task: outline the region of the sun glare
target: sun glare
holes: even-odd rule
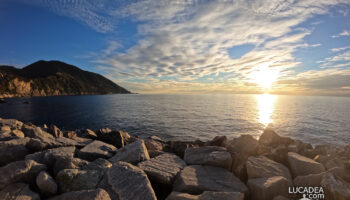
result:
[[[263,66],[258,69],[250,74],[250,78],[252,82],[257,84],[261,87],[265,89],[270,89],[272,84],[277,80],[279,73],[279,71],[275,70],[272,69],[267,66]]]
[[[257,104],[258,112],[258,121],[266,127],[267,126],[271,123],[272,123],[272,119],[271,117],[274,111],[274,109],[276,97],[275,95],[266,94],[262,94],[260,95],[256,95]]]

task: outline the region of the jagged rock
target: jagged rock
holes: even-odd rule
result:
[[[323,165],[311,159],[300,155],[296,153],[290,152],[288,154],[288,162],[291,170],[294,177],[298,176],[302,176],[312,174],[317,174],[321,173],[325,171],[325,169]]]
[[[287,157],[288,151],[288,147],[287,147],[284,145],[279,145],[276,147],[271,149],[271,151],[265,156],[279,163],[281,163],[285,165],[288,165]]]
[[[184,161],[180,158],[177,156],[173,154],[166,153],[146,161],[144,161],[138,164],[138,167],[145,171],[148,177],[153,181],[153,180],[160,184],[167,185],[171,185],[173,182],[175,177],[186,165]]]
[[[77,137],[77,136],[76,132],[72,131],[65,131],[63,134],[64,137],[72,139],[76,137]]]
[[[323,188],[325,192],[325,197],[330,200],[346,200],[350,199],[350,184],[346,182],[339,177],[334,175],[331,173],[326,173],[321,182],[321,185],[319,186],[323,187]]]
[[[47,132],[51,134],[55,137],[63,137],[63,132],[56,126],[52,124],[48,127]]]
[[[114,153],[117,149],[115,146],[105,143],[101,141],[96,140],[91,143],[87,145],[79,151],[78,155],[79,157],[87,160],[92,161],[98,158],[108,158],[112,157]]]
[[[107,172],[107,187],[109,187],[108,192],[112,192],[115,194],[110,194],[110,196],[117,196],[121,200],[155,200],[157,199],[154,192],[150,182],[145,172],[137,167],[125,162],[115,162],[112,166]]]
[[[145,139],[144,142],[147,149],[150,157],[152,158],[157,156],[163,153],[164,143],[162,143],[158,141],[151,139]]]
[[[13,135],[15,137],[20,138],[24,138],[25,136],[23,132],[19,130],[15,129],[11,131],[11,135]]]
[[[258,142],[253,136],[249,135],[242,135],[237,138],[232,139],[234,140],[227,141],[225,145],[228,151],[232,153],[236,153],[243,154],[249,156],[254,155],[256,152],[257,148],[259,144]]]
[[[16,161],[8,164],[0,168],[0,189],[2,189],[8,185],[12,183],[19,182],[23,182],[30,183],[35,182],[36,177],[41,171],[46,169],[46,166],[42,164],[36,162],[32,160],[26,160],[24,161]]]
[[[52,135],[48,134],[50,136],[46,137],[41,137],[31,138],[27,145],[27,148],[32,151],[42,151],[46,149],[56,148],[60,147],[71,146],[81,146],[79,143],[71,139],[63,137],[54,138]]]
[[[52,196],[56,194],[57,192],[57,188],[58,188],[56,183],[54,179],[46,172],[45,171],[41,171],[36,178],[36,184],[40,190],[41,194],[44,196]]]
[[[112,162],[111,164],[108,160],[101,158],[99,158],[95,160],[80,168],[80,169],[85,170],[93,170],[104,171],[108,169],[112,166]]]
[[[78,134],[80,137],[92,139],[97,139],[98,136],[97,135],[95,132],[89,129],[84,129],[86,130],[81,130]]]
[[[87,190],[75,191],[62,194],[49,199],[50,200],[111,200],[108,194],[105,190],[98,188],[99,189],[91,190]]]
[[[324,173],[316,174],[311,174],[303,176],[297,176],[293,181],[294,185],[299,187],[319,187],[325,173],[323,172]]]
[[[235,192],[220,192],[206,191],[199,195],[193,195],[185,193],[176,192],[172,192],[166,199],[167,200],[242,200],[244,199],[244,195],[243,193]]]
[[[61,147],[47,150],[30,154],[25,157],[26,160],[33,160],[37,162],[42,163],[50,167],[54,165],[57,159],[63,157],[63,158],[68,157],[72,158],[76,149],[74,146],[70,146],[72,147]]]
[[[190,193],[191,194],[199,194],[205,191],[238,192],[247,193],[248,191],[247,187],[236,177],[230,172],[225,169],[218,167],[207,166],[195,165],[185,167],[175,179],[173,186],[174,191]]]
[[[212,140],[205,142],[204,146],[220,146],[225,147],[226,144],[228,140],[226,136],[215,136]]]
[[[138,140],[140,141],[137,141],[127,145],[124,147],[118,150],[117,149],[116,155],[109,159],[109,161],[113,163],[115,162],[122,161],[127,162],[133,164],[137,164],[137,163],[142,161],[149,160],[150,158],[147,150],[143,140]]]
[[[56,181],[57,181],[59,187],[59,191],[62,193],[73,191],[85,190],[90,189],[96,189],[99,182],[102,178],[104,174],[102,171],[92,170],[88,170],[68,169],[64,169],[59,172],[56,177]]]
[[[24,125],[22,128],[22,130],[26,137],[34,138],[38,137],[43,138],[49,137],[53,137],[52,135],[44,131],[39,127],[33,126]]]
[[[64,169],[78,169],[88,164],[89,163],[88,161],[77,158],[71,157],[65,156],[67,157],[58,157],[55,161],[54,167],[53,170],[53,174],[56,175],[57,175],[58,172]]]
[[[275,177],[263,178],[249,179],[247,183],[251,195],[251,199],[268,200],[270,200],[279,195],[286,196],[288,196],[288,192],[289,182],[285,177],[279,176],[273,176]]]
[[[184,153],[187,148],[192,147],[198,147],[198,145],[196,145],[191,142],[175,141],[169,141],[168,144],[169,151],[174,153],[180,157],[182,158],[184,157]]]
[[[11,127],[9,126],[2,126],[0,132],[0,141],[6,141],[10,140],[23,138],[25,137],[23,132],[19,130],[15,129],[11,130]]]
[[[18,139],[7,141],[1,141],[0,144],[0,167],[5,165],[11,162],[17,161],[19,160],[23,160],[26,155],[29,154],[29,153],[26,147],[25,147],[27,140],[23,138],[24,139]]]
[[[74,137],[70,139],[76,142],[77,142],[77,146],[79,147],[83,147],[93,142],[94,140],[92,139],[80,137]]]
[[[0,126],[8,126],[12,128],[10,129],[21,129],[22,125],[23,127],[23,122],[19,121],[15,119],[1,119],[0,122]]]
[[[282,144],[286,146],[294,142],[293,141],[291,138],[286,137],[282,137],[280,136],[271,129],[265,129],[262,135],[260,136],[259,141],[260,144],[270,146],[277,146]]]
[[[112,131],[109,129],[101,129],[97,132],[98,138],[98,139],[104,142],[108,143],[117,147],[117,148],[121,148],[124,147],[125,143],[124,140],[123,135],[126,135],[125,132],[121,131]]]
[[[40,200],[40,196],[36,193],[30,190],[29,186],[27,184],[21,183],[17,183],[6,186],[4,189],[0,191],[0,199],[3,200]]]
[[[249,179],[258,178],[265,178],[277,176],[282,176],[289,180],[292,180],[291,175],[287,167],[268,158],[264,156],[260,156],[256,157],[252,156],[250,157],[249,157],[246,164],[248,177]]]
[[[345,167],[345,163],[344,160],[341,159],[337,157],[335,157],[330,159],[326,162],[325,166],[327,170],[337,167],[343,168]]]
[[[205,146],[203,147],[187,148],[185,152],[184,157],[185,162],[189,165],[208,165],[218,167],[222,167],[231,170],[232,158],[230,153],[225,150],[227,149],[223,147],[213,146]]]

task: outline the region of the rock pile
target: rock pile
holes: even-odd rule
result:
[[[177,200],[270,200],[299,199],[303,197],[303,193],[293,192],[296,187],[320,187],[325,200],[350,200],[350,145],[341,149],[326,145],[313,146],[298,140],[280,136],[270,129],[265,130],[258,140],[247,134],[230,140],[223,136],[217,136],[213,140],[205,142],[197,141],[192,142],[172,141],[166,142],[155,136],[142,139],[131,136],[127,132],[111,130],[107,128],[94,131],[90,130],[64,131],[53,125],[36,126],[29,123],[23,123],[17,120],[0,118],[0,200],[20,199],[31,200],[49,199],[54,200],[154,200],[158,199]]]

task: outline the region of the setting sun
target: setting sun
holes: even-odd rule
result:
[[[272,69],[267,66],[263,66],[258,69],[250,74],[250,78],[252,82],[257,84],[261,87],[265,89],[270,89],[272,84],[273,83],[277,80],[279,73],[279,71],[275,70]]]

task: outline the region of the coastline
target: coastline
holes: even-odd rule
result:
[[[223,136],[216,136],[211,140],[203,142],[199,140],[187,142],[181,141],[165,141],[156,136],[141,138],[131,136],[127,132],[105,128],[94,131],[87,129],[72,131],[63,131],[54,125],[48,125],[36,126],[30,123],[24,123],[14,119],[0,119],[0,178],[0,199],[16,197],[21,197],[21,191],[25,191],[31,199],[119,199],[163,199],[171,200],[184,199],[231,199],[248,200],[263,199],[269,200],[303,198],[302,193],[289,194],[291,187],[323,187],[325,199],[350,199],[350,146],[319,145],[313,146],[302,141],[280,136],[271,129],[266,129],[258,140],[249,135],[242,135],[231,140]]]

